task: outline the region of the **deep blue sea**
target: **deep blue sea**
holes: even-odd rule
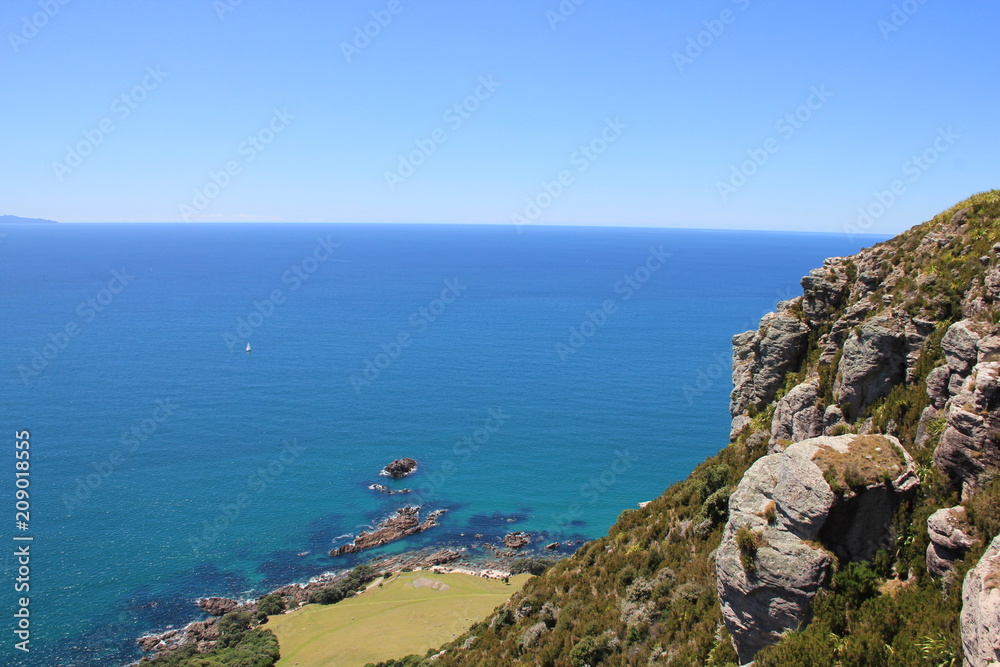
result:
[[[828,256],[849,254],[880,239],[812,234],[597,228],[283,224],[61,224],[0,227],[0,423],[3,440],[0,473],[2,561],[0,663],[30,666],[115,666],[139,658],[135,637],[201,617],[193,601],[205,595],[244,596],[358,563],[358,558],[331,559],[327,551],[416,497],[427,509],[447,509],[440,526],[380,550],[385,553],[441,544],[466,546],[477,532],[495,540],[512,529],[543,533],[546,540],[591,539],[603,535],[622,510],[654,497],[727,442],[730,338],[751,327],[780,300],[800,294],[799,279]],[[30,431],[30,520],[26,531],[16,528],[15,433]],[[30,654],[15,650],[14,614],[21,596],[30,595]],[[418,472],[396,483],[377,475],[383,465],[404,455],[419,460]],[[29,593],[16,593],[16,548],[30,543]],[[372,482],[415,489],[417,496],[383,495],[366,488]]]

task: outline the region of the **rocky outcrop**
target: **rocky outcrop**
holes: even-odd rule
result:
[[[503,543],[507,548],[516,549],[520,549],[526,546],[530,543],[530,534],[521,531],[510,533],[504,536]]]
[[[417,467],[417,462],[411,458],[401,458],[393,461],[384,467],[380,474],[395,479],[400,479],[414,473]]]
[[[420,521],[420,506],[409,506],[400,509],[381,522],[371,532],[363,532],[357,535],[353,542],[341,546],[330,551],[330,556],[334,557],[380,546],[426,530],[437,525],[437,518],[447,510],[438,510],[431,512],[423,522]]]
[[[894,437],[878,435],[823,436],[797,442],[783,451],[762,457],[747,471],[730,499],[730,513],[716,557],[718,593],[726,626],[732,636],[741,661],[748,662],[762,648],[777,641],[786,632],[800,626],[810,615],[812,597],[828,582],[835,556],[843,562],[867,559],[893,542],[893,518],[900,505],[919,484],[913,459]]]
[[[759,329],[733,336],[733,379],[734,389],[731,395],[730,411],[733,417],[737,417],[749,409],[760,410],[772,401],[784,381],[784,374],[800,363],[808,341],[809,327],[791,314],[771,313],[762,318]]]
[[[795,386],[777,404],[773,420],[768,452],[778,451],[788,444],[822,435],[824,430],[824,411],[818,407],[819,391],[819,378],[814,378]]]
[[[907,367],[906,360],[908,350],[904,328],[898,319],[890,317],[880,317],[859,325],[856,332],[851,333],[844,342],[839,367],[839,377],[834,386],[834,394],[838,403],[850,406],[849,415],[858,416],[862,409],[887,394],[892,387],[905,379]]]
[[[967,574],[963,587],[963,604],[961,616],[961,631],[966,667],[993,667],[1000,662],[1000,536],[997,536],[977,565]]]
[[[955,507],[940,509],[930,516],[927,521],[927,526],[930,543],[926,551],[926,563],[928,572],[937,577],[943,576],[953,567],[954,563],[962,558],[976,541],[969,534],[965,507],[960,505]]]
[[[236,600],[218,597],[210,597],[198,600],[198,605],[200,609],[213,616],[222,616],[236,609],[241,604]]]
[[[1000,464],[1000,338],[994,325],[963,320],[950,326],[940,343],[948,364],[932,371],[927,384],[928,394],[935,406],[940,404],[946,418],[946,424],[934,454],[935,463],[965,495],[994,477]]]

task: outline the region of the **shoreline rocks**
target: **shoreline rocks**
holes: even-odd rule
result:
[[[380,475],[389,477],[393,479],[401,479],[415,472],[417,468],[417,462],[411,458],[401,458],[393,461],[384,467]]]
[[[200,609],[213,616],[222,616],[236,609],[241,604],[236,600],[226,598],[214,597],[198,599],[198,605]]]

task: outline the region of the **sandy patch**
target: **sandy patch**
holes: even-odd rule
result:
[[[425,587],[443,591],[448,590],[449,586],[443,582],[437,581],[424,577],[419,577],[412,582],[412,586],[415,588],[421,588]]]

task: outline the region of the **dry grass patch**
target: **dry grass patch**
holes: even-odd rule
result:
[[[819,447],[812,459],[824,473],[824,477],[835,492],[846,488],[857,488],[891,481],[903,473],[906,468],[905,458],[892,441],[882,435],[864,435],[851,438],[845,453],[829,447]]]

